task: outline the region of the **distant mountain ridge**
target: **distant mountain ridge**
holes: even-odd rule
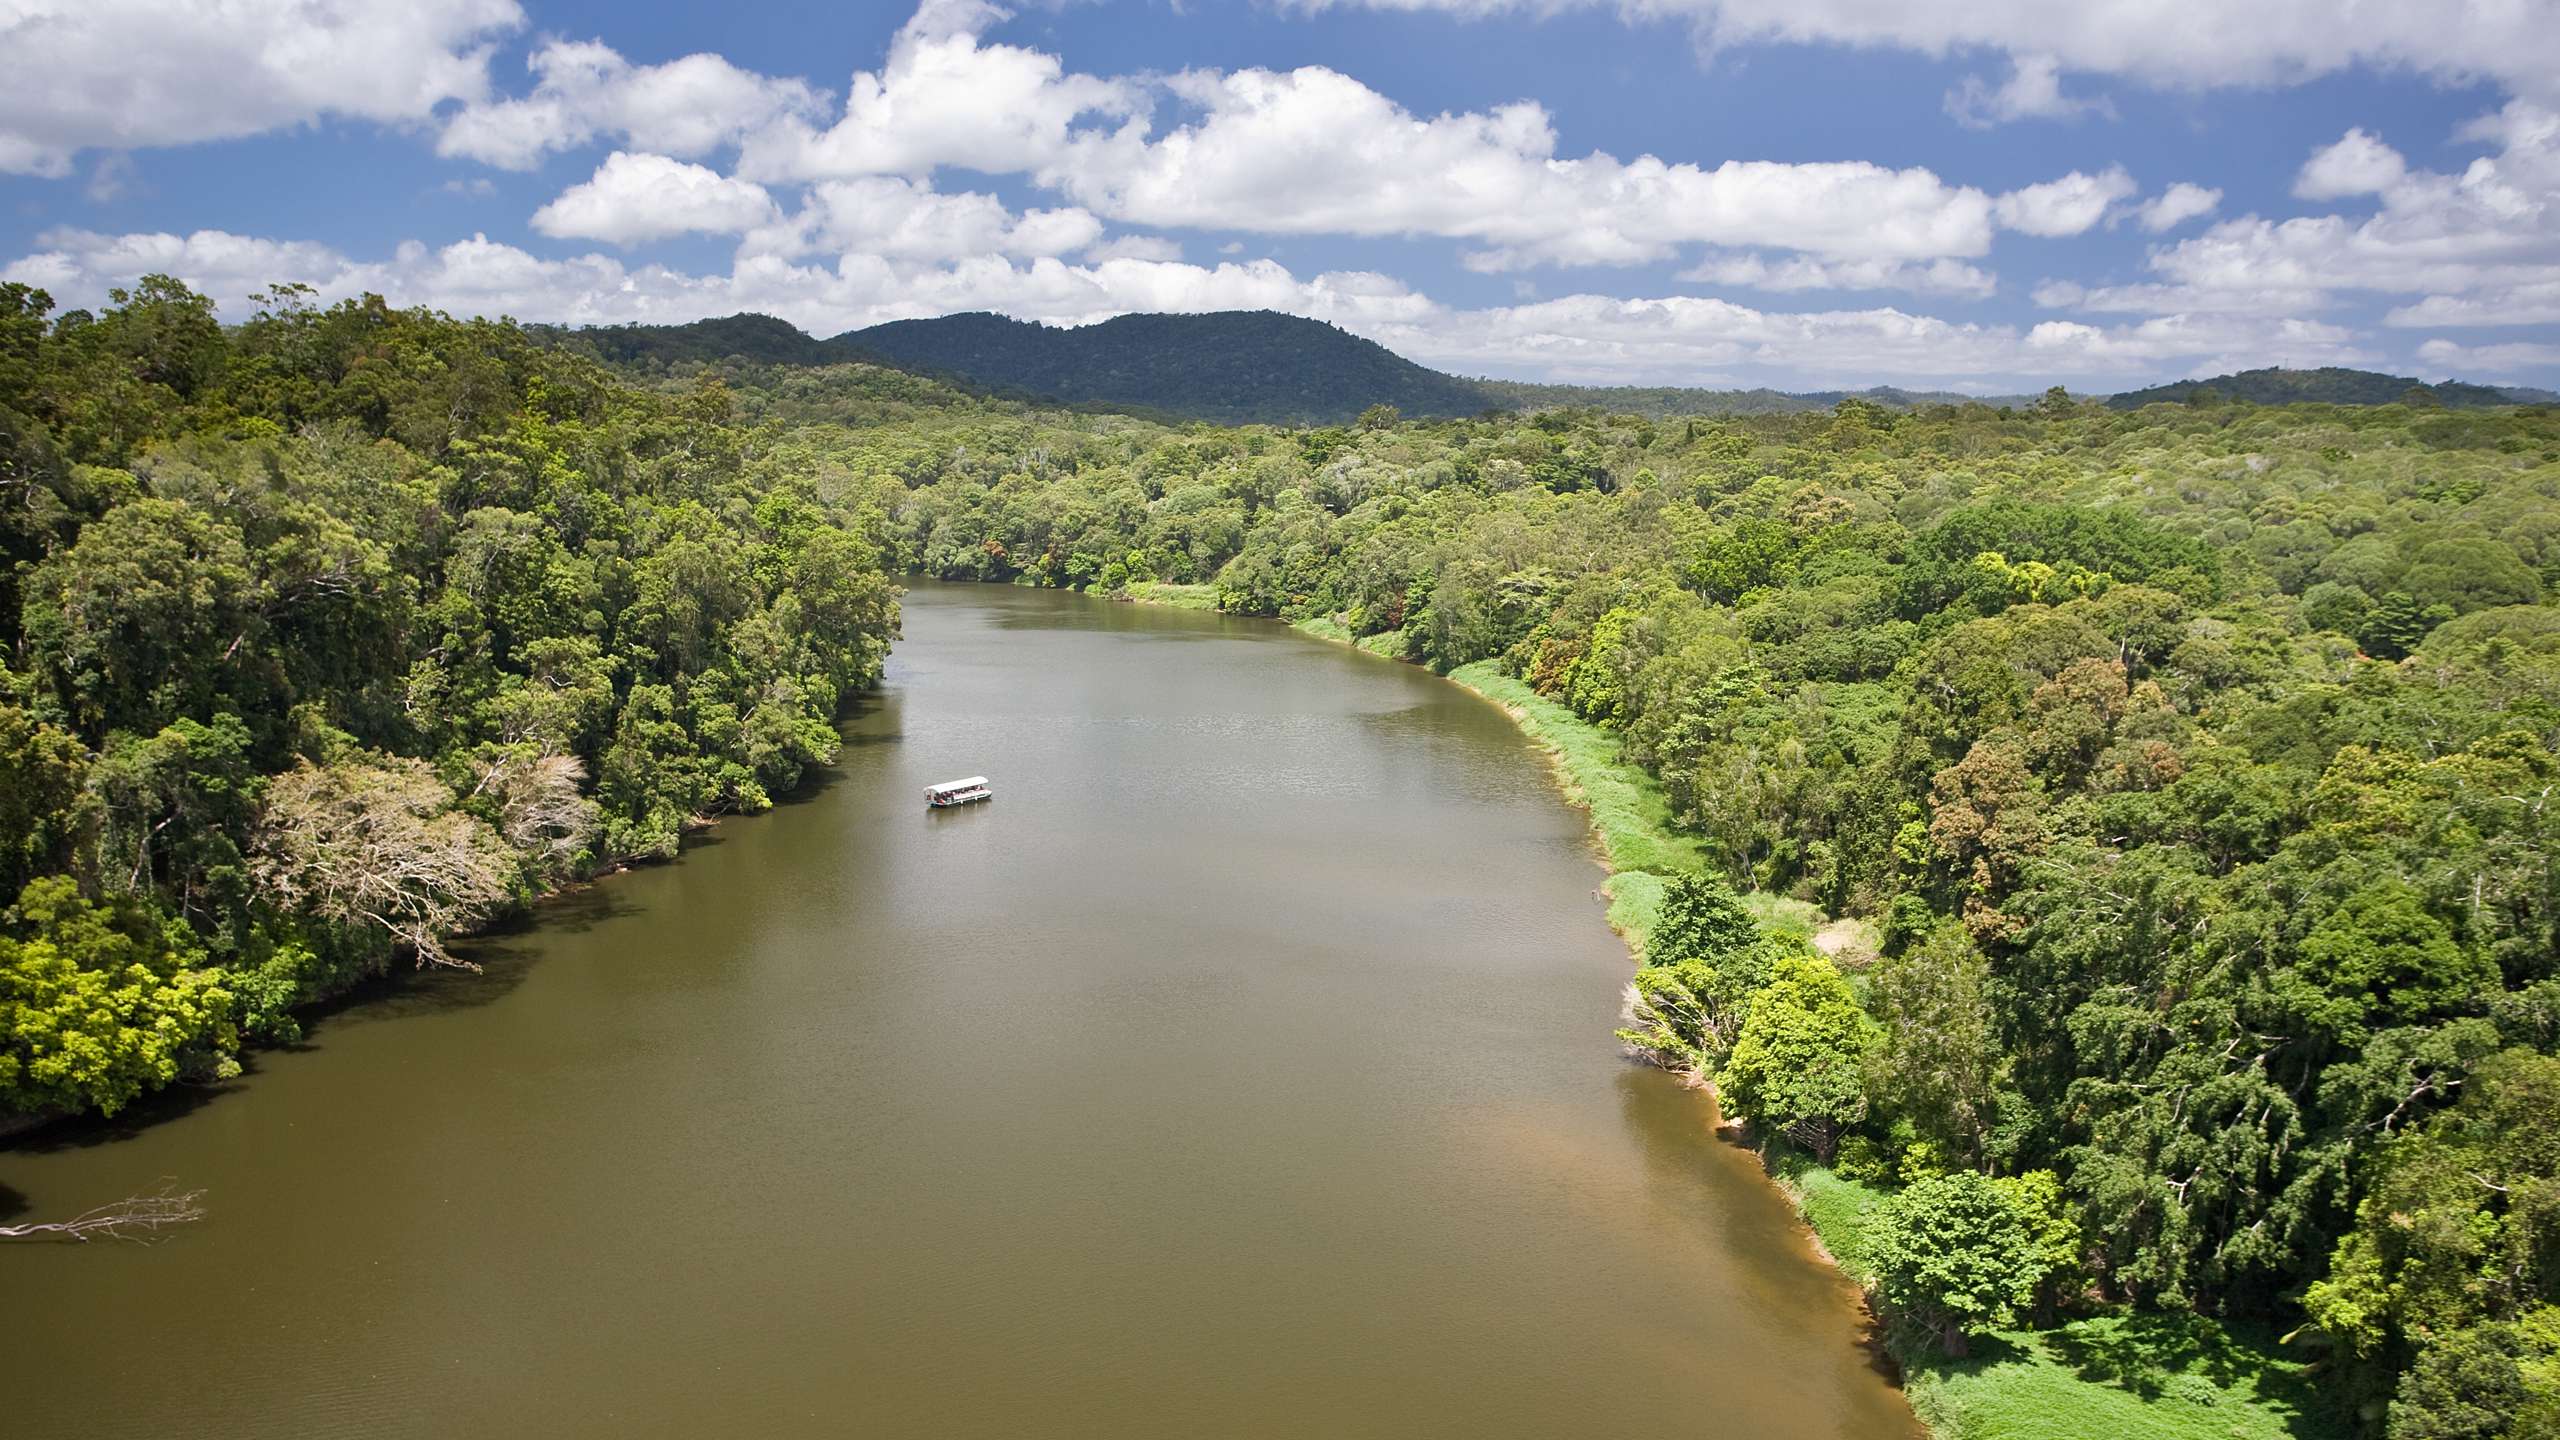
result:
[[[2150,387],[2110,396],[2106,403],[2116,409],[2137,409],[2155,403],[2245,402],[2256,404],[2321,403],[2355,405],[2406,403],[2436,404],[2448,408],[2485,408],[2521,403],[2516,395],[2498,388],[2450,380],[2432,385],[2414,378],[2336,367],[2299,370],[2272,367]]]
[[[1427,368],[1329,323],[1269,311],[1229,311],[1198,314],[1131,314],[1082,327],[1058,327],[981,312],[891,322],[819,340],[776,317],[749,313],[679,325],[547,330],[613,364],[661,367],[740,360],[758,365],[811,366],[861,361],[955,380],[977,390],[1072,405],[1141,410],[1222,423],[1344,423],[1376,403],[1416,418],[1583,406],[1672,418],[1828,410],[1851,397],[1898,409],[1968,403],[2023,407],[2034,395],[1978,396],[1880,386],[1861,391],[1716,390],[1680,387],[1590,387],[1462,378]],[[2120,410],[2158,403],[2319,403],[2366,405],[2411,402],[2465,408],[2554,402],[2553,392],[2442,382],[2332,367],[2312,370],[2264,369],[2150,387],[2104,398]]]
[[[1833,411],[1842,400],[1859,399],[1892,409],[1914,409],[1937,405],[1983,404],[1995,408],[2020,408],[2040,398],[2029,394],[1972,394],[1950,391],[1917,391],[1882,384],[1861,390],[1787,392],[1764,388],[1723,390],[1670,386],[1585,386],[1481,379],[1475,383],[1506,403],[1505,408],[1528,410],[1565,407],[1588,407],[1667,418]]]
[[[1083,327],[1060,328],[984,313],[892,322],[839,336],[826,344],[897,366],[958,376],[981,386],[1067,402],[1135,405],[1223,423],[1346,421],[1375,403],[1415,416],[1469,415],[1504,406],[1479,385],[1417,365],[1378,344],[1328,324],[1268,311],[1197,314],[1130,314]]]

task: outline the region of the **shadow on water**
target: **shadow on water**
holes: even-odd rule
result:
[[[464,1011],[494,1003],[514,991],[529,976],[538,948],[516,942],[543,932],[583,933],[600,924],[642,913],[642,908],[617,894],[610,875],[511,912],[475,937],[452,946],[455,956],[478,968],[399,965],[381,975],[364,979],[343,993],[296,1012],[303,1032],[301,1040],[279,1048],[298,1052],[320,1049],[319,1038],[330,1027]]]
[[[134,1138],[159,1125],[184,1117],[220,1098],[248,1089],[257,1074],[261,1053],[308,1053],[322,1048],[328,1031],[350,1025],[457,1012],[490,1004],[512,992],[529,974],[535,959],[535,947],[507,942],[551,928],[583,931],[605,921],[640,911],[592,884],[511,915],[492,930],[453,948],[480,969],[399,966],[298,1011],[300,1039],[240,1054],[241,1075],[225,1081],[181,1082],[140,1098],[110,1118],[92,1115],[58,1117],[0,1140],[0,1152],[44,1153],[83,1148]]]
[[[843,750],[861,750],[903,741],[902,706],[895,690],[879,689],[858,696],[837,721],[836,732]],[[812,770],[791,799],[811,798],[842,780],[844,772],[840,763]]]
[[[242,1090],[255,1068],[249,1056],[243,1056],[243,1076],[229,1080],[198,1083],[181,1082],[140,1098],[111,1117],[90,1115],[57,1117],[0,1142],[0,1153],[44,1154],[84,1149],[136,1138],[160,1124],[182,1118],[220,1098]]]
[[[530,973],[537,952],[531,947],[506,944],[503,940],[485,936],[455,948],[456,954],[480,967],[476,970],[447,967],[401,970],[364,982],[343,996],[317,1006],[302,1016],[304,1039],[284,1049],[299,1052],[321,1048],[314,1038],[328,1028],[460,1012],[492,1004],[514,991]]]
[[[0,1183],[0,1223],[10,1222],[27,1213],[31,1203],[25,1195],[4,1183]]]

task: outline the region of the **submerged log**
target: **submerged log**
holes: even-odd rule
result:
[[[66,1220],[0,1225],[0,1240],[67,1240],[84,1242],[94,1239],[113,1239],[146,1242],[159,1238],[164,1230],[203,1219],[202,1190],[181,1191],[168,1186],[90,1209]]]

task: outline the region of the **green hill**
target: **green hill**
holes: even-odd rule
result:
[[[2137,409],[2148,404],[2238,402],[2261,404],[2322,403],[2352,405],[2406,403],[2429,404],[2452,408],[2488,408],[2519,403],[2510,393],[2490,387],[2452,381],[2431,385],[2417,379],[2348,368],[2325,367],[2306,370],[2267,368],[2146,388],[2114,395],[2106,402],[2116,409]]]
[[[983,387],[1071,403],[1138,407],[1227,423],[1348,421],[1373,404],[1389,404],[1410,417],[1467,415],[1502,406],[1480,386],[1415,364],[1380,345],[1325,323],[1266,311],[1199,314],[1133,314],[1082,327],[1054,327],[983,313],[894,322],[838,336],[827,345],[904,368],[955,375]]]
[[[530,327],[553,338],[570,338],[602,360],[617,365],[663,366],[740,359],[767,364],[816,365],[835,363],[847,358],[840,350],[809,336],[782,319],[759,314],[745,313],[673,326],[630,325],[569,330],[552,327]]]

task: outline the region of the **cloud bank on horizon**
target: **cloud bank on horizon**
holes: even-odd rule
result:
[[[983,0],[929,0],[835,58],[790,35],[728,34],[729,50],[806,57],[809,74],[773,73],[660,14],[628,45],[562,36],[513,0],[242,0],[217,12],[169,0],[0,0],[17,83],[0,95],[0,276],[87,306],[146,272],[173,273],[243,316],[269,284],[564,323],[672,322],[757,309],[825,335],[887,320],[979,309],[1073,325],[1134,311],[1270,308],[1324,319],[1456,372],[1609,383],[2118,387],[2259,364],[2352,364],[2549,385],[2560,361],[2560,0],[2461,0],[2391,8],[2291,0],[2199,10],[2146,0],[1915,0],[1886,10],[1861,0],[1310,0],[1217,15],[1126,2],[1016,15]],[[1538,64],[1466,59],[1472,42],[1527,37]],[[1340,63],[1235,63],[1234,55],[1312,52]]]

